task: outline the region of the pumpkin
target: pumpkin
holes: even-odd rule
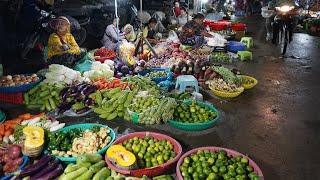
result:
[[[123,146],[119,145],[113,145],[108,149],[106,154],[108,159],[109,158],[112,161],[118,166],[124,168],[133,169],[137,167],[136,164],[136,158],[134,154],[129,151],[126,150]]]
[[[23,129],[23,133],[25,136],[24,147],[29,149],[30,148],[36,148],[41,147],[44,143],[44,132],[43,128],[34,126],[28,126]]]

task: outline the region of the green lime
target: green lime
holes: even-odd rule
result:
[[[203,172],[203,168],[201,166],[197,166],[196,168],[196,172],[200,173],[199,174]]]
[[[229,180],[231,178],[229,174],[224,174],[223,177],[225,180]]]
[[[210,173],[208,177],[207,176],[207,180],[215,180],[219,179],[217,174],[213,173]]]
[[[198,159],[201,161],[206,161],[205,157],[203,156],[202,156]]]
[[[211,169],[208,167],[207,167],[203,169],[203,173],[207,175],[207,176],[211,173]]]
[[[163,157],[164,161],[168,161],[169,160],[169,156],[165,154]]]
[[[236,177],[236,175],[237,175],[235,171],[230,171],[229,169],[228,173],[230,177]]]
[[[185,179],[183,180],[192,180],[192,179],[189,175],[187,176],[182,177]]]
[[[238,167],[236,170],[236,173],[239,175],[241,175],[245,173],[244,169],[242,167]]]
[[[237,156],[239,157],[236,157],[236,161],[239,162],[241,162],[242,157],[241,156]]]
[[[138,155],[139,158],[143,158],[144,154],[143,156],[143,153],[139,152]]]
[[[181,171],[181,173],[183,177],[188,176],[188,172],[184,171]]]
[[[209,166],[209,163],[205,161],[202,162],[202,167],[204,168]]]
[[[193,167],[188,167],[188,173],[191,174],[195,171],[194,170]]]
[[[247,166],[246,169],[248,172],[253,172],[253,167],[251,166]]]
[[[199,159],[200,158],[196,155],[194,155],[191,157],[194,162],[197,162]]]
[[[156,158],[152,157],[154,158],[151,158],[151,162],[154,163],[158,162],[157,161]]]
[[[242,163],[247,164],[248,163],[248,159],[244,157],[242,157],[241,160]]]
[[[150,161],[146,161],[146,166],[147,168],[152,167],[152,163]]]
[[[192,174],[193,179],[199,179],[199,173],[195,172]]]
[[[188,169],[188,167],[184,166],[180,166],[180,170],[183,171],[187,171]]]
[[[222,160],[218,159],[217,161],[216,159],[215,165],[218,167],[220,167],[224,165],[224,162]]]
[[[212,166],[212,168],[211,168],[214,173],[218,173],[219,172],[219,168],[216,166]]]
[[[184,162],[187,164],[191,163],[190,162],[190,157],[186,157],[185,159],[184,157]]]
[[[219,172],[222,174],[226,173],[227,169],[225,166],[221,166],[219,169]]]
[[[199,178],[201,179],[205,179],[206,177],[207,176],[203,173],[199,173]]]
[[[215,161],[215,159],[211,157],[209,159],[208,157],[207,163],[208,161],[209,165],[213,165]]]
[[[218,155],[218,160],[225,160],[226,158],[226,156],[224,154],[220,153]]]

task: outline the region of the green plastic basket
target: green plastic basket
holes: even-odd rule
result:
[[[104,127],[109,129],[110,131],[109,136],[111,136],[111,141],[103,148],[98,151],[99,154],[101,154],[105,153],[107,149],[111,146],[114,141],[116,137],[115,132],[109,127],[105,125],[98,124],[92,123],[87,123],[83,124],[77,124],[69,126],[66,127],[58,131],[66,132],[71,131],[73,129],[79,129],[83,130],[90,129],[97,126],[100,127]],[[76,158],[74,157],[63,157],[57,156],[55,157],[62,161],[68,163],[75,162],[76,160]]]
[[[216,124],[219,120],[220,118],[220,114],[218,110],[211,104],[198,101],[195,102],[202,107],[206,107],[217,114],[217,115],[214,119],[201,123],[187,123],[174,120],[169,120],[168,123],[171,126],[175,128],[187,131],[199,131],[207,129],[211,127]],[[192,103],[191,99],[183,102],[188,105]]]

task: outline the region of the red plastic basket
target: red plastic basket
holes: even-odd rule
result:
[[[236,24],[232,24],[231,29],[234,31],[245,31],[247,27],[246,24],[240,23],[234,23]]]
[[[141,176],[145,175],[148,177],[154,177],[163,174],[167,171],[175,167],[176,164],[182,154],[182,148],[180,144],[174,139],[166,135],[158,133],[152,132],[134,132],[136,133],[131,133],[127,135],[121,137],[116,140],[113,144],[119,144],[127,140],[135,137],[142,138],[146,136],[150,136],[159,140],[167,140],[173,145],[176,156],[175,158],[170,160],[163,164],[155,167],[149,168],[140,169],[132,170],[122,169],[116,166],[106,157],[106,162],[111,169],[122,174],[137,177],[143,177]]]
[[[231,25],[231,21],[225,20],[218,20],[217,23],[221,24],[225,24],[227,26]]]
[[[211,29],[211,30],[215,31],[219,31],[226,30],[227,29],[227,25],[223,23],[211,23],[210,27]]]
[[[23,93],[19,92],[21,93],[0,93],[0,102],[10,103],[11,104],[23,104]]]
[[[257,164],[252,160],[248,157],[236,151],[230,149],[219,147],[215,147],[211,146],[213,147],[201,147],[194,149],[191,150],[187,152],[182,156],[181,157],[178,162],[176,168],[177,179],[179,180],[183,180],[183,179],[182,175],[180,171],[180,167],[185,157],[189,156],[195,153],[200,150],[207,150],[215,152],[218,151],[223,150],[227,152],[227,155],[232,156],[242,156],[248,158],[249,162],[249,163],[253,168],[255,172],[256,172],[260,179],[264,179],[263,176],[263,174],[261,170]]]

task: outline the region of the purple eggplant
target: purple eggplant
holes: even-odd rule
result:
[[[21,171],[18,177],[21,178],[35,174],[37,172],[38,172],[47,165],[50,161],[52,157],[53,156],[47,155],[44,156],[36,163],[26,167],[26,168]]]
[[[85,106],[88,106],[86,107],[91,106],[94,104],[94,101],[90,98],[86,99],[84,101]]]
[[[77,115],[78,114],[82,114],[90,110],[90,108],[88,107],[84,107],[84,108],[76,110]]]
[[[58,114],[61,114],[68,110],[73,106],[71,105],[75,103],[73,102],[68,103],[64,102],[66,103],[61,103],[58,108]]]
[[[40,177],[52,171],[57,168],[58,164],[59,166],[59,161],[60,160],[56,159],[52,161],[47,165],[49,166],[47,166],[39,172],[34,175],[30,177],[30,180],[36,180]]]
[[[97,89],[97,87],[93,85],[90,86],[84,89],[81,93],[81,94],[85,96],[89,96],[90,94],[95,92]]]
[[[67,93],[68,89],[67,87],[65,88],[64,88],[60,91],[59,96],[62,97]]]
[[[50,180],[54,179],[59,176],[63,173],[63,167],[60,163],[57,167],[50,172],[41,176],[42,177],[37,178],[37,180]]]

